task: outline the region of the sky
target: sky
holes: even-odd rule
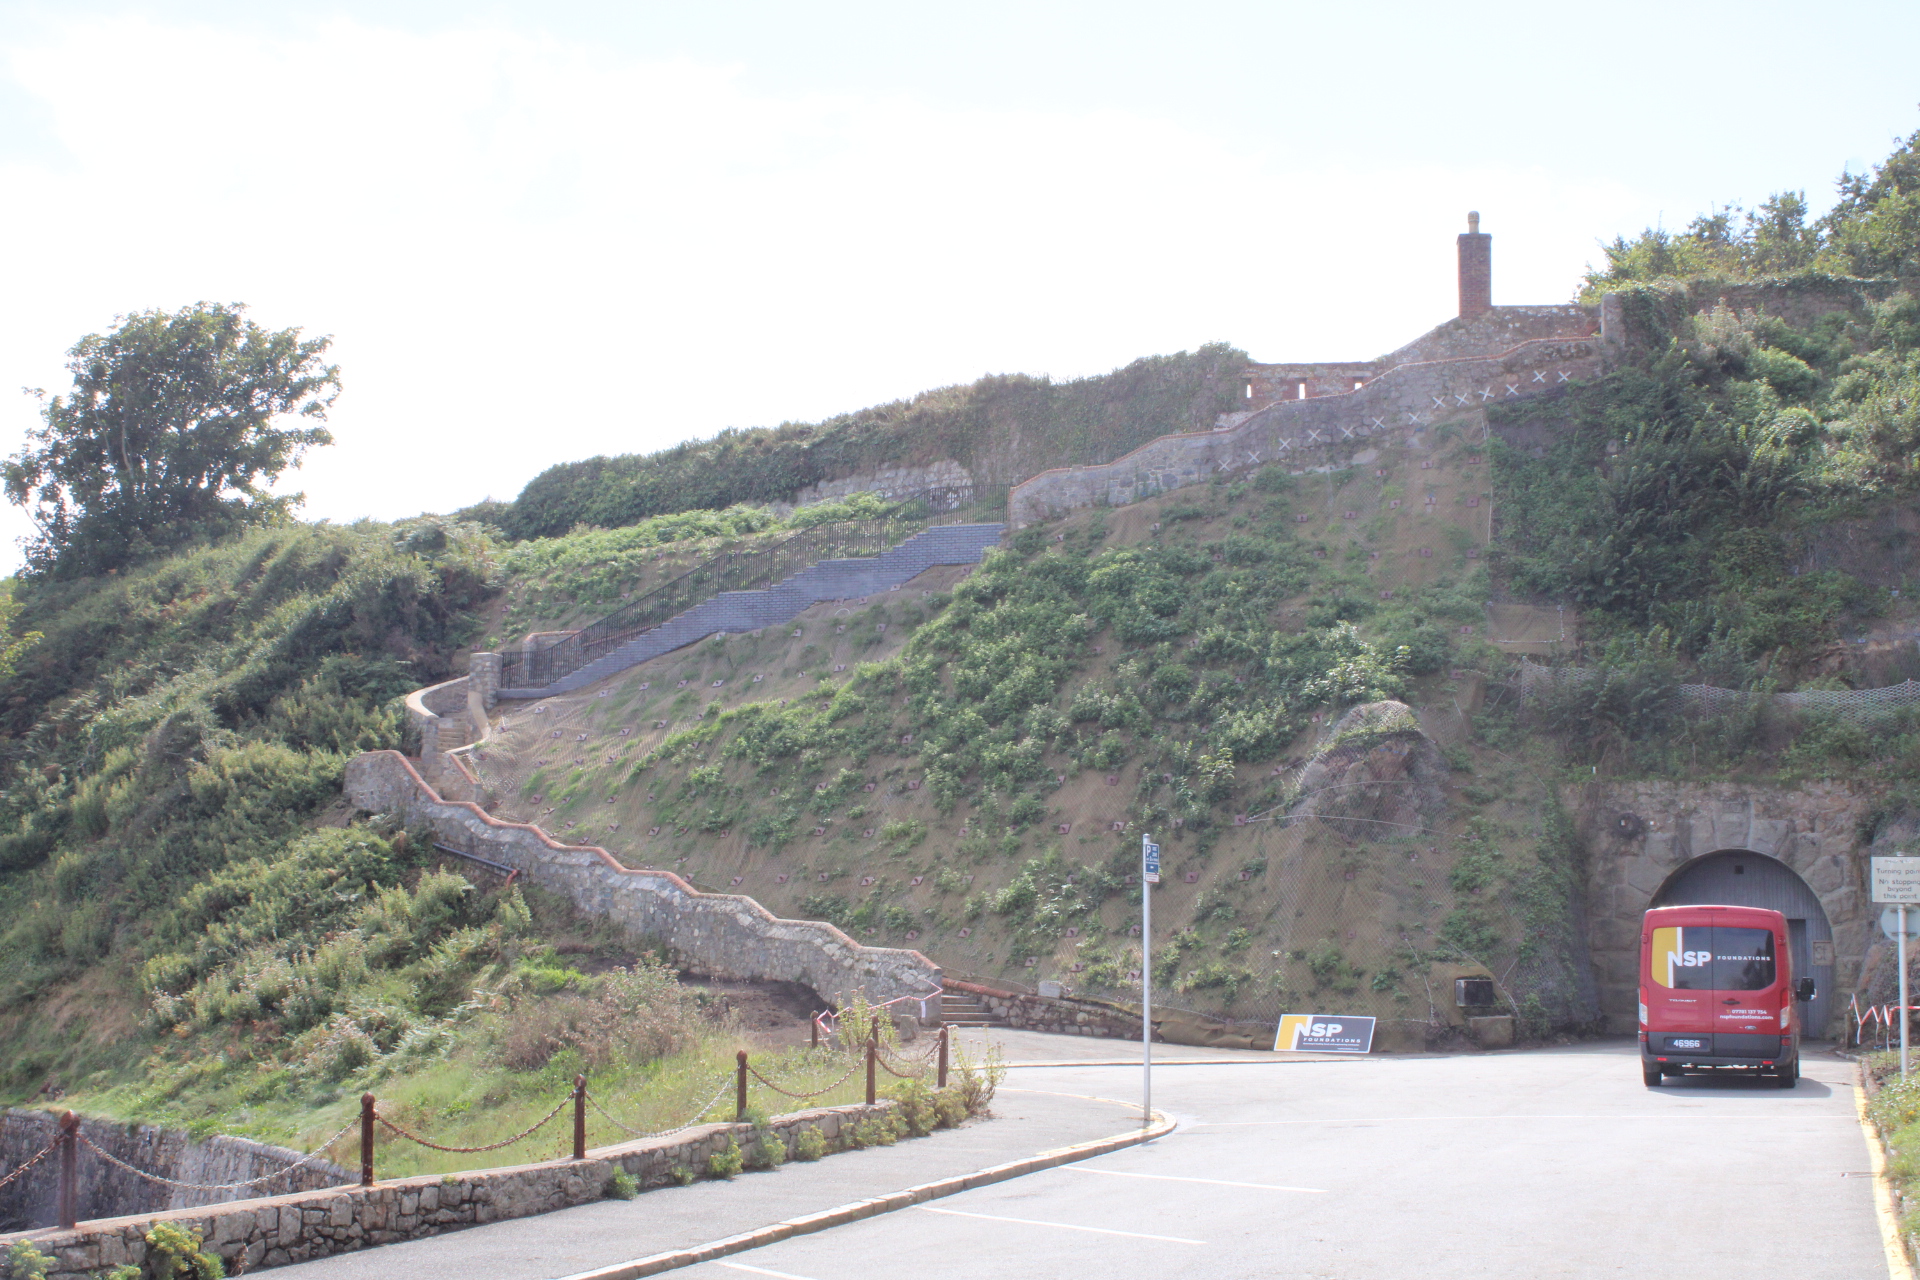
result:
[[[1794,188],[1823,210],[1842,169],[1864,170],[1920,125],[1920,6],[1904,3],[1550,6],[1533,3],[997,3],[508,3],[0,2],[0,452],[18,451],[39,403],[14,388],[66,389],[65,350],[128,312],[243,301],[259,323],[331,336],[345,389],[328,420],[336,439],[280,485],[305,492],[308,518],[395,518],[511,496],[548,465],[603,453],[646,452],[723,429],[816,419],[996,372],[1080,376],[1220,340],[1263,360],[1368,359],[1400,345],[1454,313],[1453,240],[1474,208],[1493,237],[1495,303],[1565,302],[1606,239]],[[23,514],[0,508],[0,570],[17,564]]]

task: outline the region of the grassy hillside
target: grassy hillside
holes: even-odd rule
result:
[[[1170,934],[1155,959],[1167,996],[1194,1008],[1253,1018],[1332,994],[1395,1020],[1401,1045],[1445,1032],[1427,989],[1455,973],[1494,965],[1515,978],[1542,1028],[1580,1021],[1577,945],[1570,932],[1572,852],[1543,778],[1470,740],[1461,703],[1477,704],[1499,652],[1485,645],[1487,464],[1462,425],[1344,472],[1296,478],[1277,470],[1025,531],[975,573],[941,570],[868,602],[817,606],[790,627],[710,640],[567,697],[506,709],[501,733],[475,760],[501,812],[612,849],[634,865],[672,866],[707,888],[748,892],[781,913],[831,919],[865,940],[918,947],[955,972],[1062,980],[1087,993],[1125,992],[1139,964],[1133,872],[1142,830],[1164,840],[1171,875],[1158,910]],[[1403,697],[1456,746],[1433,786],[1452,800],[1408,807],[1387,782],[1354,786],[1334,820],[1286,824],[1306,775],[1409,739],[1405,722],[1329,737],[1347,707]]]
[[[1327,1003],[1388,1018],[1387,1044],[1449,1043],[1447,978],[1492,972],[1535,1034],[1582,1028],[1592,1010],[1582,963],[1582,852],[1562,802],[1595,776],[1869,780],[1895,815],[1920,798],[1920,723],[1906,710],[1863,723],[1767,709],[1702,716],[1679,696],[1687,682],[1758,691],[1895,684],[1920,669],[1909,547],[1920,532],[1920,305],[1913,300],[1911,141],[1815,225],[1774,208],[1754,223],[1695,226],[1685,255],[1654,231],[1616,245],[1589,284],[1621,292],[1632,357],[1600,382],[1439,428],[1326,474],[1259,471],[1026,530],[971,574],[942,570],[873,601],[816,607],[792,626],[695,645],[570,697],[514,707],[478,762],[500,811],[879,941],[915,945],[954,971],[1124,993],[1139,965],[1133,863],[1143,830],[1168,847],[1153,974],[1168,1001],[1248,1020]],[[736,434],[655,456],[558,467],[489,519],[263,529],[102,579],[21,584],[15,632],[44,632],[0,696],[0,1097],[78,1096],[132,1115],[254,1117],[277,1137],[306,1133],[364,1084],[414,1091],[449,1122],[483,1102],[504,1115],[581,1062],[621,1080],[694,1078],[716,1042],[701,1002],[644,962],[643,948],[534,895],[486,893],[435,869],[408,833],[358,822],[339,801],[340,770],[354,751],[402,745],[401,694],[459,671],[464,651],[596,617],[726,548],[749,549],[809,521],[882,515],[867,498],[778,516],[758,503],[847,470],[954,457],[998,482],[1212,421],[1241,356],[1215,346],[1071,384],[996,378],[812,426]],[[1514,680],[1518,655],[1590,672],[1523,706]],[[657,1036],[636,1010],[680,1009]]]

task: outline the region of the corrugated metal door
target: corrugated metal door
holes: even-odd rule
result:
[[[1834,997],[1831,926],[1817,897],[1797,874],[1779,861],[1751,851],[1720,851],[1698,858],[1674,874],[1656,897],[1653,906],[1700,905],[1734,905],[1773,909],[1787,917],[1795,977],[1811,974],[1818,988],[1815,1000],[1802,1007],[1804,1034],[1811,1038],[1823,1038]],[[1814,963],[1816,957],[1827,957],[1827,964]]]

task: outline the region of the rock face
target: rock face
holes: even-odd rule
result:
[[[1357,837],[1378,837],[1427,827],[1441,816],[1446,803],[1442,782],[1449,768],[1435,743],[1425,734],[1411,708],[1395,700],[1356,706],[1341,718],[1325,746],[1301,773],[1299,795],[1289,812],[1290,817],[1316,817]]]

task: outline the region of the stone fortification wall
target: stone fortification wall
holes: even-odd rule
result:
[[[1531,341],[1597,337],[1603,329],[1599,309],[1568,305],[1500,306],[1474,317],[1458,317],[1442,324],[1374,362],[1381,371],[1401,365],[1487,356]]]
[[[1209,432],[1167,435],[1109,464],[1044,472],[1014,488],[1009,499],[1009,523],[1017,528],[1089,505],[1124,505],[1221,474],[1272,463],[1284,464],[1297,473],[1351,466],[1356,452],[1404,441],[1446,420],[1471,414],[1490,404],[1551,392],[1575,380],[1597,376],[1602,368],[1599,339],[1583,337],[1531,339],[1496,354],[1400,364],[1348,394],[1282,402]]]
[[[0,1249],[23,1239],[57,1260],[47,1280],[89,1280],[97,1270],[146,1261],[145,1235],[158,1220],[200,1232],[233,1275],[570,1207],[602,1199],[615,1168],[624,1169],[645,1188],[667,1184],[677,1167],[704,1174],[711,1158],[732,1144],[751,1149],[753,1125],[726,1123],[699,1126],[670,1137],[652,1138],[588,1151],[586,1160],[565,1160],[442,1176],[426,1175],[378,1182],[372,1189],[354,1185],[327,1191],[259,1198],[208,1209],[143,1213],[81,1223],[73,1230],[48,1229],[0,1237]],[[766,1127],[792,1149],[802,1131],[818,1131],[830,1152],[846,1149],[855,1123],[897,1105],[886,1101],[801,1112],[773,1118]]]
[[[264,1189],[278,1191],[304,1191],[340,1185],[350,1179],[346,1170],[326,1160],[304,1162],[300,1153],[242,1138],[218,1136],[197,1143],[180,1131],[141,1125],[113,1125],[87,1121],[85,1131],[90,1140],[120,1160],[175,1181],[206,1186],[233,1184],[291,1170]],[[214,1204],[257,1194],[258,1188],[215,1192],[169,1188],[138,1177],[85,1152],[76,1169],[79,1216],[179,1209]],[[32,1172],[0,1191],[0,1229],[38,1227],[56,1222],[56,1156],[49,1156]],[[56,1113],[10,1108],[0,1115],[0,1169],[11,1170],[37,1154],[60,1133]]]
[[[539,886],[565,895],[581,910],[613,920],[635,934],[660,940],[689,968],[718,977],[800,982],[839,1005],[863,990],[869,1001],[928,998],[925,1014],[917,1003],[896,1007],[910,1015],[932,1017],[936,1012],[941,970],[917,951],[862,946],[828,923],[777,918],[748,896],[701,893],[672,872],[629,870],[601,847],[562,845],[535,826],[497,820],[473,803],[444,800],[403,755],[378,751],[357,757],[347,765],[345,792],[361,810],[399,814],[410,826],[427,825],[439,842],[514,868]]]

